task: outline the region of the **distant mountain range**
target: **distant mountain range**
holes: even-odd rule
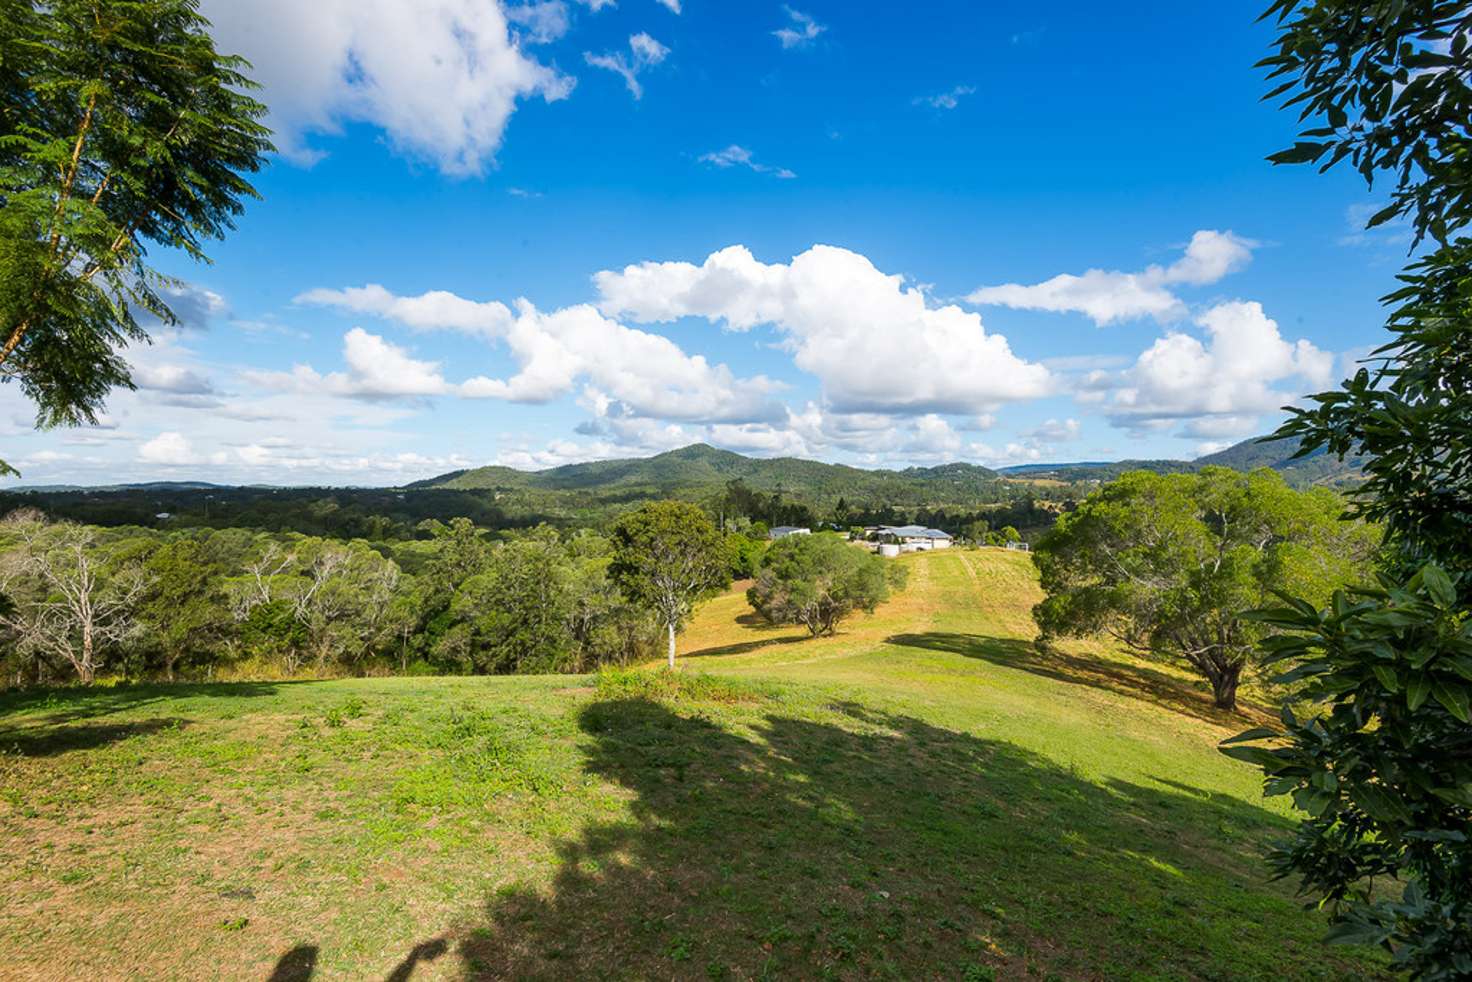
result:
[[[1148,470],[1161,473],[1186,472],[1210,465],[1223,466],[1245,471],[1265,467],[1278,471],[1291,486],[1300,487],[1317,485],[1340,486],[1356,482],[1361,474],[1355,459],[1341,461],[1321,449],[1300,458],[1294,458],[1300,446],[1296,440],[1268,440],[1263,437],[1254,437],[1217,452],[1190,460],[1127,460],[1115,462],[1083,462],[1019,465],[1000,469],[1001,475],[1022,478],[1049,478],[1066,482],[1110,479],[1129,470]]]
[[[156,482],[126,483],[110,485],[90,486],[67,484],[39,485],[27,485],[10,490],[43,493],[86,491],[111,492],[124,491],[153,491],[162,492],[212,490],[226,490],[236,486],[194,481],[158,481]],[[263,487],[260,485],[253,485],[250,487]]]
[[[1212,464],[1247,470],[1266,466],[1278,471],[1294,486],[1339,485],[1356,481],[1359,471],[1354,461],[1341,462],[1322,451],[1294,460],[1297,445],[1291,441],[1262,442],[1255,438],[1194,460],[1155,460],[1093,461],[1018,465],[995,470],[966,462],[898,469],[867,469],[790,457],[757,459],[700,443],[650,457],[589,462],[530,472],[497,465],[456,471],[407,485],[403,490],[491,491],[499,498],[554,497],[567,502],[585,498],[589,504],[637,500],[657,495],[698,498],[737,480],[756,490],[824,507],[844,497],[850,502],[885,502],[900,506],[974,505],[1016,498],[1019,484],[1040,481],[1090,485],[1136,468],[1164,473],[1187,472]],[[10,491],[54,494],[78,492],[161,493],[241,490],[230,486],[198,481],[160,481],[103,486],[51,485],[14,488]],[[250,485],[250,489],[269,490],[269,485]]]
[[[1298,445],[1291,441],[1258,442],[1263,438],[1253,438],[1216,453],[1192,460],[1137,460],[1021,465],[994,470],[965,462],[894,470],[872,470],[796,458],[753,458],[700,443],[647,458],[596,461],[530,472],[495,466],[456,471],[407,486],[414,489],[580,492],[644,494],[653,491],[679,496],[739,479],[756,490],[780,490],[813,502],[830,502],[836,499],[934,504],[997,500],[998,484],[1046,478],[1067,483],[1107,480],[1133,468],[1165,473],[1191,471],[1210,464],[1246,470],[1267,466],[1280,472],[1294,486],[1352,482],[1358,472],[1352,462],[1342,463],[1321,451],[1299,460],[1292,459]]]
[[[996,470],[965,463],[891,470],[872,470],[797,458],[753,458],[704,444],[696,444],[647,458],[611,460],[567,465],[531,473],[497,465],[453,472],[409,485],[406,490],[490,490],[500,492],[580,492],[608,500],[611,496],[646,497],[653,493],[690,498],[740,480],[753,489],[768,493],[779,492],[813,504],[831,504],[841,499],[923,505],[935,503],[966,504],[1000,501],[999,486],[1004,483]]]

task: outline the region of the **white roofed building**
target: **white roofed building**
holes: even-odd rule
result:
[[[879,530],[878,537],[881,542],[888,542],[899,545],[902,551],[919,551],[948,548],[953,545],[953,536],[941,530],[915,525],[893,527],[887,526]]]

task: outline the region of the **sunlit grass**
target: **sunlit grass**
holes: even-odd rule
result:
[[[1242,724],[1219,716],[1188,676],[1086,644],[1038,653],[1027,611],[1039,594],[1027,557],[989,549],[907,557],[911,586],[887,605],[822,640],[754,623],[738,591],[709,603],[681,639],[681,674],[626,670],[592,678],[424,678],[137,688],[7,696],[0,703],[0,975],[22,977],[266,978],[280,966],[284,976],[457,978],[1054,977],[1342,978],[1374,973],[1376,955],[1320,946],[1321,921],[1265,876],[1262,850],[1289,827],[1279,805],[1265,808],[1254,771],[1215,752],[1216,741]]]

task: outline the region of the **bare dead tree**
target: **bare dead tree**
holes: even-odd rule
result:
[[[101,652],[132,637],[139,630],[134,614],[149,579],[137,563],[110,570],[98,549],[96,529],[69,523],[48,524],[32,515],[16,515],[6,518],[8,529],[19,539],[19,548],[6,555],[0,567],[0,590],[14,599],[14,610],[0,617],[0,624],[13,633],[20,651],[70,665],[81,682],[88,685],[95,679]]]

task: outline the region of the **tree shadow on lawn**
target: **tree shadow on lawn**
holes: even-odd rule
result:
[[[1198,684],[1148,667],[1071,654],[1052,646],[1042,647],[1032,641],[947,632],[929,632],[916,634],[898,634],[884,640],[891,645],[949,652],[1072,684],[1084,685],[1135,698],[1142,698],[1203,721],[1226,726],[1239,726],[1245,721],[1268,719],[1268,714],[1259,707],[1240,699],[1236,713],[1214,707],[1204,682]]]
[[[1141,973],[1219,978],[1367,977],[1380,970],[1374,954],[1320,946],[1323,923],[1267,881],[1260,857],[1266,839],[1284,832],[1285,820],[1238,800],[1178,793],[1121,782],[1093,784],[1022,748],[847,704],[829,706],[812,718],[793,718],[765,699],[720,705],[624,698],[591,703],[580,712],[588,771],[630,795],[631,818],[593,822],[555,846],[559,865],[549,886],[507,886],[486,899],[483,916],[419,945],[451,945],[467,979],[687,977],[740,978],[984,977],[1048,972],[1098,978]]]
[[[276,695],[279,686],[311,684],[313,680],[280,682],[142,683],[107,686],[70,686],[29,689],[0,693],[0,718],[13,714],[45,711],[36,721],[52,725],[128,712],[159,702],[202,696],[214,698],[245,698]]]
[[[694,650],[682,654],[681,658],[714,657],[747,653],[769,647],[790,645],[813,639],[808,633],[760,639]]]
[[[189,724],[188,720],[176,716],[107,724],[51,725],[0,729],[0,754],[12,753],[28,757],[52,756],[73,751],[92,750],[137,736],[150,735],[169,728],[179,729]]]

